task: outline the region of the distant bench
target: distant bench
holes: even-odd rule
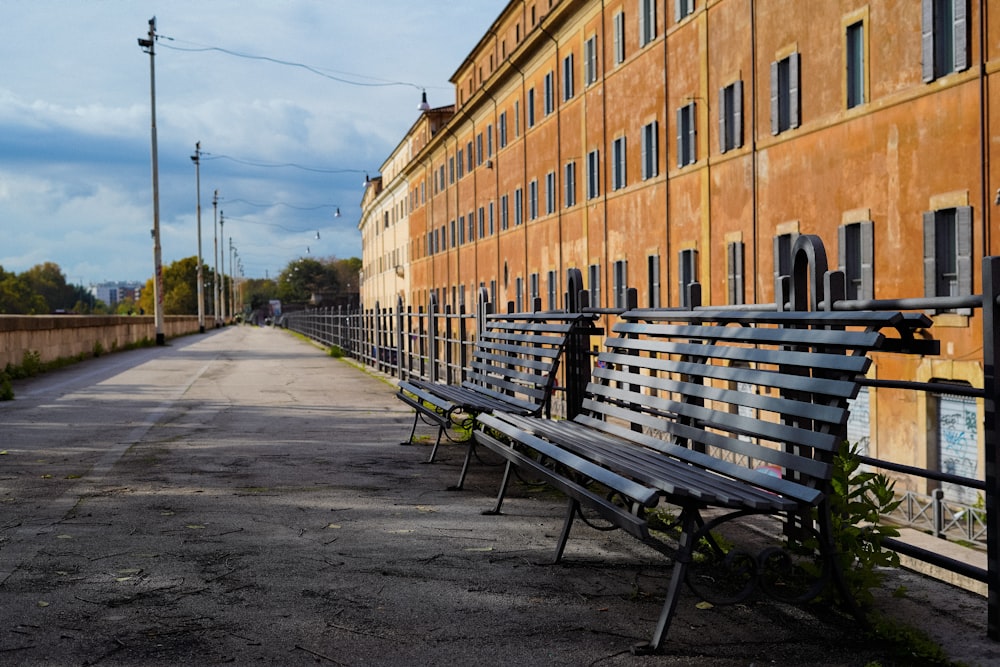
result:
[[[848,406],[871,362],[866,354],[890,342],[879,330],[896,328],[905,339],[916,328],[931,325],[927,316],[877,312],[752,312],[733,310],[677,311],[637,309],[624,313],[599,355],[579,414],[570,421],[506,412],[479,415],[474,440],[509,461],[494,511],[500,511],[512,467],[528,470],[567,495],[569,501],[563,529],[556,546],[555,561],[561,560],[574,520],[583,505],[675,561],[662,612],[649,643],[636,648],[642,652],[660,650],[685,581],[703,598],[727,603],[744,599],[758,587],[781,600],[804,601],[816,596],[833,576],[841,593],[852,606],[834,551],[828,498],[831,491],[832,459],[845,437]],[[803,541],[816,537],[820,552],[807,557],[821,576],[800,581],[790,553],[772,546],[759,557],[735,550],[728,554],[710,533],[727,520],[750,515],[772,515],[784,519],[787,533],[797,531]],[[680,543],[675,547],[650,530],[648,511],[662,500],[679,508]],[[696,551],[703,538],[709,546],[707,555]]]
[[[550,409],[560,363],[572,333],[584,336],[601,331],[590,329],[594,316],[575,313],[544,312],[488,315],[475,343],[472,361],[465,380],[458,384],[451,384],[413,380],[399,382],[397,397],[415,409],[414,421],[408,440],[401,444],[412,444],[419,420],[438,426],[438,433],[428,461],[433,463],[443,435],[453,426],[470,430],[477,415],[484,412],[499,411],[522,416],[537,416]],[[457,487],[461,488],[471,460],[473,443],[471,438]]]

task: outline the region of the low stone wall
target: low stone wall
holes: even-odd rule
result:
[[[151,316],[77,316],[71,315],[37,316],[0,315],[0,371],[8,364],[21,365],[25,351],[37,352],[42,363],[62,358],[70,358],[81,354],[91,355],[98,344],[105,353],[145,340],[156,341],[155,317]],[[164,336],[170,338],[198,332],[199,326],[197,316],[165,316],[164,321]]]

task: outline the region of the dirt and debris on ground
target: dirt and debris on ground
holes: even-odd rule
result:
[[[635,657],[629,648],[651,634],[670,572],[669,561],[626,535],[575,526],[563,565],[548,564],[562,523],[564,503],[558,496],[516,483],[501,516],[486,516],[502,472],[492,461],[476,461],[463,492],[446,490],[458,477],[464,449],[444,444],[435,464],[424,464],[430,446],[403,446],[413,417],[387,383],[280,331],[239,326],[175,342],[168,347],[112,355],[17,386],[18,400],[0,405],[0,664],[6,665],[529,665],[920,665],[902,646],[868,635],[850,619],[819,605],[803,608],[765,601],[711,607],[685,592],[662,655]],[[1000,663],[1000,644],[987,640],[985,599],[912,573],[891,572],[876,605],[885,619],[926,632],[955,664],[986,665]]]

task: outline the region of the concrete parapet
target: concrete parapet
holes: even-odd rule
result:
[[[37,352],[41,362],[90,354],[99,346],[105,351],[110,351],[146,340],[156,340],[155,318],[151,316],[111,316],[49,315],[40,316],[0,315],[0,370],[8,364],[21,365],[25,352]],[[164,320],[164,333],[167,339],[199,331],[198,317],[194,316],[166,316]]]

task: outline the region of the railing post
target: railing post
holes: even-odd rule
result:
[[[982,310],[983,328],[984,408],[985,479],[986,483],[985,496],[987,547],[988,610],[987,633],[991,639],[1000,640],[1000,496],[1000,427],[997,417],[997,409],[1000,404],[1000,387],[997,380],[997,353],[1000,348],[1000,321],[996,318],[1000,307],[1000,257],[986,257],[983,261],[982,281],[983,285],[983,306]]]
[[[429,325],[428,336],[428,353],[430,368],[430,381],[436,381],[439,379],[438,356],[437,348],[439,343],[438,338],[438,315],[437,310],[438,306],[436,296],[431,292],[429,303],[428,312]]]
[[[938,538],[945,538],[944,523],[944,491],[940,488],[935,488],[932,493],[933,532],[934,536]]]

